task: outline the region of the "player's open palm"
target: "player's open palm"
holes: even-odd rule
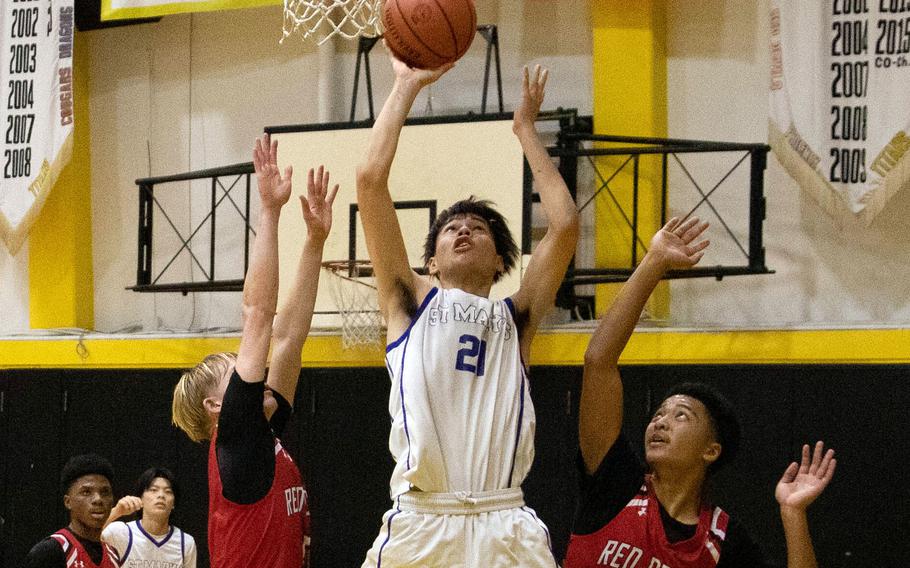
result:
[[[792,462],[788,467],[776,487],[775,496],[782,509],[786,508],[804,510],[820,495],[831,480],[833,476],[836,464],[833,450],[824,451],[824,445],[822,441],[818,441],[810,458],[810,445],[803,445],[801,463]]]
[[[676,217],[672,217],[666,224],[651,240],[649,252],[661,260],[668,270],[690,268],[699,262],[704,254],[704,249],[710,244],[709,240],[699,240],[702,235],[709,225],[707,222],[702,222],[697,218],[691,218],[683,222]]]
[[[337,183],[329,192],[329,172],[321,165],[315,170],[311,168],[308,173],[307,195],[300,198],[304,220],[310,237],[320,242],[324,242],[327,237],[332,225],[332,206],[339,187]]]
[[[253,154],[254,169],[257,176],[258,186],[262,207],[266,209],[280,209],[289,199],[292,186],[292,166],[288,165],[282,175],[277,164],[277,141],[271,140],[269,134],[257,139]]]
[[[538,115],[545,96],[545,87],[548,77],[548,70],[536,64],[532,75],[526,65],[523,69],[522,99],[513,116],[513,131],[517,133],[522,127],[534,127]]]

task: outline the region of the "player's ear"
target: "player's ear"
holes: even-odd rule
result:
[[[432,277],[436,277],[438,273],[438,268],[435,256],[430,258],[426,266],[428,275]]]
[[[69,494],[68,491],[65,495],[64,493],[63,499],[64,505],[67,510],[71,510],[72,508],[71,499]]]
[[[706,449],[703,454],[703,458],[708,466],[712,464],[720,457],[722,450],[721,445],[717,442],[712,442]]]
[[[212,414],[216,414],[220,413],[222,402],[212,397],[208,397],[203,400],[203,405],[207,412]]]

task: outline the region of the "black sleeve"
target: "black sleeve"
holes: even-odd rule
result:
[[[272,393],[278,405],[276,410],[269,421],[269,425],[274,436],[281,437],[292,413],[292,406],[281,394],[273,390]]]
[[[580,454],[578,460],[578,466],[581,472],[580,502],[576,514],[573,533],[581,535],[595,532],[612,520],[635,495],[644,481],[645,466],[635,453],[628,439],[621,433],[602,461],[594,475],[588,475]]]
[[[51,538],[46,538],[38,543],[31,549],[26,558],[25,564],[25,568],[65,568],[66,564],[66,559],[62,548],[58,542]]]
[[[722,548],[721,557],[716,568],[734,568],[743,566],[771,568],[771,565],[767,563],[758,544],[754,542],[744,526],[731,517],[727,527],[726,535]]]
[[[223,496],[233,502],[241,504],[252,504],[263,498],[271,487],[274,478],[275,458],[275,438],[263,411],[264,382],[246,383],[235,371],[231,377],[223,399],[218,425],[216,452],[221,479]],[[278,395],[276,399],[280,403],[285,400]]]

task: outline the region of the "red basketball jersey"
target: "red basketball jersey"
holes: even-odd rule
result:
[[[51,535],[60,545],[65,555],[67,568],[118,568],[118,564],[117,555],[113,548],[106,544],[102,543],[103,553],[101,563],[96,565],[92,560],[90,556],[81,543],[68,529],[64,528]]]
[[[216,439],[212,438],[209,455],[209,507],[208,540],[212,568],[302,568],[304,561],[303,546],[309,535],[309,516],[307,494],[303,486],[300,472],[290,456],[276,438],[275,443],[275,476],[268,494],[256,503],[243,505],[231,502],[223,496],[216,454]]]
[[[650,476],[646,476],[645,483],[635,497],[607,524],[596,532],[585,535],[572,535],[563,568],[584,568],[600,566],[608,566],[616,568],[714,568],[720,559],[721,550],[729,518],[721,508],[705,506],[701,510],[697,527],[694,536],[689,539],[673,543],[667,541],[661,518],[659,504],[651,486]]]

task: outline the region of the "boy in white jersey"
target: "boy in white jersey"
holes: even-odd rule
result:
[[[195,541],[193,537],[170,523],[170,516],[175,507],[177,490],[173,474],[167,468],[150,468],[141,475],[137,483],[137,496],[129,495],[121,498],[112,510],[102,534],[102,541],[114,547],[118,553],[122,568],[153,566],[157,568],[197,568],[197,555]],[[141,511],[141,518],[130,522],[123,522],[116,519]]]
[[[514,114],[513,128],[531,167],[548,221],[547,233],[535,250],[518,291],[505,301],[488,300],[493,283],[516,264],[518,251],[503,218],[484,201],[463,200],[440,214],[427,238],[424,259],[429,276],[420,276],[411,269],[387,182],[403,124],[419,91],[445,73],[452,65],[433,70],[413,69],[390,55],[396,78],[393,89],[372,129],[368,154],[357,170],[358,205],[377,282],[380,308],[388,326],[387,364],[392,380],[389,410],[393,419],[389,446],[397,463],[391,481],[392,509],[385,514],[379,535],[367,555],[363,567],[436,566],[555,567],[546,528],[524,503],[520,487],[533,461],[534,415],[525,374],[531,342],[542,317],[550,309],[576,245],[579,228],[575,204],[536,131],[535,121],[543,99],[547,72],[536,67],[531,77],[525,68],[522,101]]]

